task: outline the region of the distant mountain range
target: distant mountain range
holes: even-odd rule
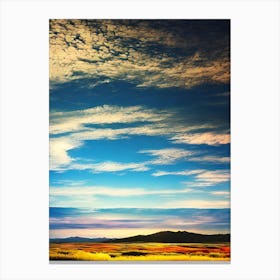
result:
[[[85,243],[92,242],[98,243],[108,241],[112,239],[104,238],[89,238],[79,237],[77,236],[75,237],[62,238],[58,238],[50,239],[51,244],[52,243],[82,243],[87,242]]]
[[[89,242],[122,243],[147,242],[170,243],[217,243],[230,242],[230,234],[214,234],[210,235],[206,234],[200,234],[183,231],[174,232],[170,231],[163,231],[152,234],[146,235],[140,235],[124,238],[113,239],[101,238],[90,238],[76,237],[62,238],[50,239],[50,243],[60,243],[81,242]]]

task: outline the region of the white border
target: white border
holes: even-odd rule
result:
[[[1,243],[1,256],[0,279],[80,279],[188,279],[279,279],[279,170],[279,50],[279,1],[273,1],[92,1],[5,1],[1,1]],[[232,190],[232,257],[231,264],[189,264],[157,265],[153,264],[105,265],[55,265],[48,262],[48,18],[230,18],[232,26]]]

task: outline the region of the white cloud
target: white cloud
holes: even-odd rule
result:
[[[194,181],[188,182],[181,182],[184,184],[189,187],[207,187],[212,186],[215,184],[212,182],[199,182],[195,180]]]
[[[123,134],[138,135],[171,135],[177,133],[184,133],[199,129],[207,129],[214,128],[212,125],[208,124],[201,125],[183,124],[179,122],[174,123],[174,119],[176,119],[176,112],[171,110],[163,110],[147,108],[140,106],[129,106],[125,107],[119,106],[103,105],[82,110],[51,112],[50,115],[50,124],[49,131],[52,135],[64,133],[80,133],[78,134],[72,134],[77,137],[91,137],[94,139],[118,136]],[[125,128],[114,129],[99,127],[102,126],[111,124],[122,124],[126,126]],[[137,126],[129,126],[130,124],[134,124],[140,122]],[[89,125],[95,125],[94,129],[90,129]]]
[[[157,190],[129,187],[131,188],[119,188],[121,187],[115,188],[102,186],[72,187],[66,186],[68,187],[50,187],[50,196],[75,196],[101,195],[110,196],[123,197],[130,196],[153,195],[158,195],[175,194],[188,193],[194,191],[191,189],[167,189]]]
[[[229,196],[230,194],[230,192],[228,191],[215,191],[211,192],[212,195],[223,196]]]
[[[134,171],[145,171],[149,170],[145,163],[136,163],[132,162],[128,163],[105,161],[106,162],[97,162],[91,163],[84,162],[82,163],[78,160],[72,157],[68,153],[68,151],[78,148],[84,143],[84,140],[97,139],[101,136],[94,132],[91,134],[88,132],[84,132],[79,135],[79,133],[73,134],[67,137],[50,138],[50,170],[58,171],[62,172],[68,170],[89,170],[95,173],[106,172],[115,172],[127,170]],[[110,140],[117,136],[112,132],[114,130],[106,130],[106,134],[104,131],[101,132],[102,136],[106,135]]]
[[[182,182],[189,187],[203,187],[212,186],[220,183],[227,182],[230,180],[230,175],[229,170],[217,170],[211,171],[200,169],[202,170],[193,170],[171,171],[157,171],[152,174],[152,175],[157,177],[159,176],[174,175],[187,176],[194,175],[194,180],[189,182]]]
[[[128,170],[137,171],[146,171],[150,169],[143,163],[127,163],[109,162],[101,162],[103,163],[95,164],[93,166],[93,172],[111,172]]]
[[[78,147],[82,145],[82,143],[81,142],[70,138],[65,137],[61,137],[59,138],[51,138],[50,141],[50,152],[49,150],[50,156],[50,170],[53,170],[61,168],[69,165],[73,160],[68,154],[67,151]]]
[[[162,165],[171,164],[181,160],[184,161],[202,162],[217,163],[226,163],[230,162],[230,157],[208,156],[193,156],[199,152],[190,151],[185,149],[173,148],[165,148],[167,149],[149,150],[142,150],[138,152],[141,153],[145,153],[155,157],[157,157],[153,160],[149,161],[149,164],[160,165]]]
[[[206,170],[185,170],[183,171],[174,171],[170,172],[166,171],[157,171],[152,174],[152,176],[158,177],[160,176],[173,175],[177,175],[186,176],[195,175],[203,172]]]
[[[170,138],[174,143],[193,144],[198,144],[217,145],[226,144],[230,143],[230,134],[225,133],[223,134],[219,134],[211,132],[204,132],[206,133],[202,133],[182,134],[178,134]]]
[[[145,164],[146,163],[129,163],[113,162],[105,161],[107,162],[89,163],[75,163],[74,159],[70,158],[70,162],[67,164],[58,164],[52,167],[52,170],[60,171],[71,170],[89,170],[93,172],[93,173],[110,172],[116,172],[128,170],[137,172],[150,170],[149,169]]]
[[[82,110],[62,112],[52,112],[50,115],[50,155],[51,169],[56,170],[66,170],[75,160],[70,157],[68,152],[83,145],[85,140],[95,140],[106,139],[113,140],[125,138],[135,135],[156,136],[162,136],[169,137],[173,135],[172,139],[179,137],[184,133],[203,128],[210,128],[212,125],[190,125],[174,124],[171,119],[174,121],[174,113],[170,110],[164,110],[148,109],[141,106],[134,106],[126,107],[105,105]],[[170,149],[148,150],[143,150],[139,153],[145,153],[157,158],[145,163],[157,165],[171,164],[179,160],[186,160],[195,153],[185,149],[169,148]],[[224,162],[226,159],[210,157],[205,157],[205,161]],[[124,128],[108,128],[107,125],[117,123],[122,124]],[[102,166],[93,166],[92,169],[102,168],[106,169],[107,165]],[[141,170],[139,166],[138,171],[143,171],[148,169],[142,166]],[[193,161],[199,161],[198,157],[192,157]],[[80,164],[80,169],[89,169],[86,165],[82,168]],[[114,169],[123,168],[119,166],[112,167]],[[133,123],[135,126],[128,126]],[[62,136],[57,136],[60,134],[65,134]],[[89,127],[94,125],[98,127]]]
[[[171,202],[165,205],[171,208],[180,208],[178,207],[186,208],[204,208],[208,209],[208,208],[212,209],[225,208],[230,208],[230,201],[228,200],[182,200],[180,201],[176,200],[176,202]]]
[[[179,160],[187,159],[189,156],[193,154],[193,152],[184,149],[170,148],[166,148],[168,149],[150,150],[142,150],[138,152],[141,153],[145,153],[155,157],[157,158],[153,160],[148,163],[153,164],[158,165],[156,164],[162,165],[167,164],[171,164]]]
[[[230,175],[229,170],[218,170],[214,171],[208,171],[201,173],[196,176],[196,178],[198,182],[207,183],[211,183],[215,184],[224,182],[228,182],[230,179]]]
[[[218,163],[226,163],[230,162],[230,157],[226,157],[212,156],[199,156],[197,157],[191,157],[189,160],[197,162],[201,162]]]
[[[171,116],[171,112],[157,110],[147,109],[141,106],[136,106],[124,107],[118,106],[102,105],[104,106],[99,106],[82,110],[71,111],[63,112],[50,112],[50,134],[55,134],[87,130],[86,125],[90,125],[111,124],[119,123],[126,124],[138,122],[157,122],[162,121]]]

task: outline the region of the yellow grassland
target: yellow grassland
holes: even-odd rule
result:
[[[120,244],[108,243],[66,243],[62,244],[52,243],[50,246],[49,256],[51,260],[61,260],[94,261],[230,261],[230,249],[229,244],[177,244],[155,243],[124,243]]]

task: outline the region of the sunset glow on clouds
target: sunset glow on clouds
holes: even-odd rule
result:
[[[50,20],[50,237],[81,236],[126,236],[165,230],[185,230],[201,232],[229,232],[230,184],[230,92],[229,21],[225,20],[128,20]]]
[[[224,33],[222,37],[214,37],[215,45],[202,33],[212,31],[214,36],[219,23],[209,28],[210,21],[193,21],[189,23],[179,25],[177,21],[158,21],[156,25],[148,21],[98,20],[94,21],[76,20],[51,20],[50,25],[50,80],[55,83],[60,83],[83,78],[98,78],[99,83],[109,80],[127,80],[132,83],[137,82],[138,86],[147,87],[158,87],[163,88],[173,86],[191,87],[205,82],[216,83],[229,83],[229,47],[228,42],[229,34]],[[162,52],[160,48],[173,50],[180,49],[177,55],[166,51]]]

